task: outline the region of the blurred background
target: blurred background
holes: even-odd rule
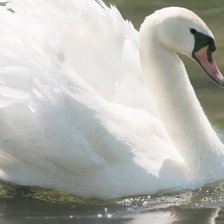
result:
[[[213,33],[216,39],[217,51],[216,49],[215,55],[216,61],[219,67],[224,75],[224,2],[220,0],[197,0],[199,1],[191,0],[120,0],[107,0],[105,1],[108,5],[110,3],[116,6],[122,14],[123,18],[131,21],[137,30],[139,29],[140,25],[143,21],[146,16],[161,8],[171,6],[175,6],[184,7],[189,9],[193,11],[201,17],[207,24]],[[216,85],[201,68],[201,67],[190,59],[184,56],[180,56],[184,61],[193,86],[202,105],[207,115],[214,127],[224,131],[224,89]]]

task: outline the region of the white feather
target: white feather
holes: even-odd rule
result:
[[[0,178],[9,181],[24,185],[36,185],[48,187],[86,197],[109,198],[125,195],[151,193],[164,189],[185,188],[195,186],[186,178],[182,156],[176,149],[161,121],[153,94],[149,89],[142,70],[138,53],[138,42],[139,34],[128,21],[124,21],[117,9],[112,6],[108,8],[102,1],[86,0],[12,0],[5,8],[1,8],[0,19],[0,168]],[[15,13],[8,11],[7,7],[11,8]]]

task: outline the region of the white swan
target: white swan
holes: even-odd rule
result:
[[[162,9],[147,17],[138,33],[129,22],[124,21],[115,7],[108,8],[104,3],[91,0],[12,0],[0,9],[0,166],[0,179],[23,185],[37,185],[75,194],[81,196],[107,199],[127,195],[148,194],[163,190],[167,191],[199,187],[204,184],[224,178],[224,152],[223,145],[213,130],[198,101],[189,80],[183,64],[176,53],[185,54],[196,59],[217,83],[223,86],[223,77],[216,67],[212,53],[215,49],[214,37],[211,32],[198,16],[186,9],[174,7]],[[138,54],[138,40],[140,36],[140,61]]]

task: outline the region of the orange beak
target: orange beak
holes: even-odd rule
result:
[[[224,78],[220,71],[219,70],[217,66],[213,55],[209,48],[209,46],[205,46],[193,54],[195,59],[202,67],[213,80],[217,82],[220,86],[224,87]]]

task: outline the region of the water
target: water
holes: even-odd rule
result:
[[[61,223],[65,224],[69,223],[92,224],[143,224],[147,223],[158,224],[193,224],[191,223],[203,224],[224,223],[224,183],[218,182],[194,191],[188,191],[170,194],[164,194],[162,193],[155,195],[132,197],[108,201],[89,200],[44,189],[27,187],[21,187],[2,183],[0,189],[0,223],[15,224],[13,223],[28,224],[41,224]],[[194,11],[203,18],[212,30],[217,40],[217,46],[216,59],[220,69],[224,71],[224,28],[223,24],[224,18],[224,6],[223,1],[219,0],[207,1],[209,0],[200,1],[190,0],[186,1],[176,0],[116,0],[109,1],[117,5],[124,16],[133,22],[137,29],[145,16],[160,8],[173,5],[186,7]],[[183,58],[186,64],[192,83],[209,119],[218,132],[224,131],[224,111],[223,90],[210,80],[200,67],[187,58]]]
[[[44,189],[27,187],[19,187],[14,185],[2,184],[0,191],[0,223],[13,223],[30,224],[43,223],[41,224],[62,223],[99,224],[104,223],[115,224],[141,224],[146,223],[161,224],[176,223],[174,224],[201,223],[205,224],[220,223],[224,223],[224,210],[222,207],[224,204],[224,182],[219,182],[194,191],[188,191],[172,194],[161,194],[145,196],[132,197],[108,201],[91,200],[78,198],[74,196],[56,192]]]

